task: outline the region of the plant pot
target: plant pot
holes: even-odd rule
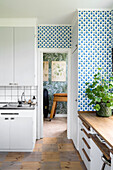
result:
[[[106,104],[105,103],[101,103],[100,106],[100,110],[98,111],[96,111],[96,115],[100,117],[110,117],[112,114],[111,108],[106,106]]]

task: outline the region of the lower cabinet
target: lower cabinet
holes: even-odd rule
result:
[[[10,149],[14,150],[19,149],[25,150],[28,149],[32,149],[33,137],[33,122],[31,117],[17,117],[10,121],[10,129],[9,134],[10,138],[9,142],[10,140]]]
[[[9,119],[8,118],[0,117],[0,150],[8,150],[9,148],[9,128],[10,130],[9,126],[10,128]]]
[[[97,146],[93,141],[92,139],[91,141],[91,170],[99,170],[100,169],[101,170],[102,168],[103,163],[101,159],[102,155],[103,155],[99,148]]]
[[[80,119],[79,122],[79,152],[82,159],[87,169],[88,170],[101,170],[104,163],[103,162],[101,158],[103,155],[103,154],[98,147],[90,137],[90,135],[88,134],[95,133],[91,131],[93,130],[88,127],[84,126],[83,122]],[[103,170],[111,170],[111,167],[107,165],[105,165],[105,169]]]
[[[36,130],[35,118],[34,118],[29,114],[28,116],[26,111],[26,116],[22,115],[23,116],[14,116],[12,113],[12,117],[10,112],[9,116],[7,112],[6,114],[8,115],[2,117],[0,114],[0,122],[0,151],[32,151],[34,147],[36,138]],[[32,112],[32,115],[35,116],[35,114],[36,113]]]

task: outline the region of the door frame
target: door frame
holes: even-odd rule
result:
[[[37,61],[37,71],[38,75],[37,73],[38,90],[38,109],[37,122],[38,120],[37,125],[37,139],[43,138],[43,53],[67,53],[68,61],[68,79],[67,92],[68,96],[67,101],[67,137],[68,139],[72,139],[71,128],[72,115],[71,114],[71,49],[65,48],[39,48],[37,54],[38,54]]]

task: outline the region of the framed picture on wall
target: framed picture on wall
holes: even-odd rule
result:
[[[66,81],[66,62],[64,61],[52,61],[52,81]]]
[[[47,61],[43,61],[43,81],[48,81],[48,76],[49,66],[49,62]]]

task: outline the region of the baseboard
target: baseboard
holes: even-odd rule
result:
[[[67,114],[55,114],[55,117],[67,117]],[[48,117],[50,117],[50,114],[48,114]]]

